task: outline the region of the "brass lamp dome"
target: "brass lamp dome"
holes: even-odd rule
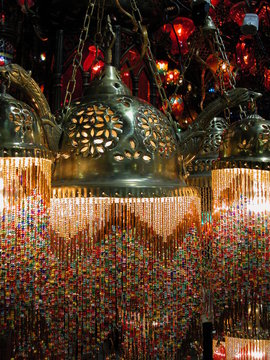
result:
[[[189,175],[187,181],[189,185],[196,186],[211,186],[211,174],[212,166],[214,162],[217,158],[222,139],[222,135],[228,127],[228,123],[224,118],[220,117],[215,117],[210,121],[206,130],[206,134],[200,147],[200,150],[193,161],[188,164],[187,169]]]
[[[131,95],[130,91],[122,82],[115,68],[111,66],[106,66],[103,76],[98,80],[92,83],[86,96],[80,100],[73,103],[67,112],[63,121],[63,127],[64,133],[60,147],[60,156],[57,161],[54,177],[54,188],[65,186],[69,187],[80,186],[88,190],[100,189],[108,195],[113,196],[118,192],[123,194],[134,193],[135,189],[161,190],[166,193],[166,189],[173,190],[180,187],[185,186],[181,173],[181,159],[177,150],[177,140],[168,119],[158,110],[146,102]]]
[[[222,144],[220,148],[219,160],[214,165],[214,169],[229,168],[245,168],[266,170],[270,170],[270,122],[257,114],[253,114],[248,116],[246,119],[233,123],[224,135]]]
[[[0,96],[0,154],[1,157],[38,157],[47,158],[51,156],[47,145],[44,131],[40,119],[30,106],[21,101],[14,98],[6,93],[2,93]]]

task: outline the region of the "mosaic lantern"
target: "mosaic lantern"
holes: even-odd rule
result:
[[[213,244],[212,252],[213,260],[213,285],[218,322],[217,329],[220,334],[224,332],[229,337],[244,339],[245,343],[251,343],[258,340],[269,340],[269,249],[270,239],[269,230],[270,200],[269,143],[270,123],[257,115],[252,115],[243,120],[232,124],[224,137],[219,159],[215,164],[212,173],[213,203],[213,235],[216,240]],[[264,351],[257,342],[256,351]],[[236,353],[236,348],[227,352],[226,345],[226,353]],[[242,358],[240,355],[229,359]],[[250,359],[254,357],[243,357]]]
[[[48,305],[45,300],[47,284],[49,244],[48,231],[48,210],[50,201],[51,179],[51,155],[47,145],[41,121],[31,107],[3,92],[0,96],[0,215],[1,228],[0,235],[0,324],[1,352],[10,351],[6,358],[11,358],[15,355],[23,357],[40,357],[43,349],[42,344],[46,339],[46,325],[39,327],[42,322],[46,323],[45,311]],[[35,327],[39,328],[39,332],[33,333]]]
[[[196,232],[200,224],[200,197],[196,190],[186,186],[181,176],[181,158],[178,153],[176,137],[168,120],[162,113],[147,103],[131,95],[129,90],[122,82],[114,67],[107,65],[101,78],[90,85],[87,96],[72,104],[63,121],[64,134],[54,174],[51,212],[52,242],[53,251],[61,262],[66,292],[64,309],[70,309],[64,332],[66,344],[74,355],[79,347],[82,354],[90,354],[93,358],[97,354],[107,355],[119,352],[126,359],[133,359],[142,355],[151,358],[175,355],[188,328],[192,317],[197,314],[200,301],[200,243]],[[56,315],[59,324],[66,320],[64,311]]]

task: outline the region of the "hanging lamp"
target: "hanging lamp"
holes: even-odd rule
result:
[[[200,149],[194,160],[187,165],[187,173],[188,171],[187,183],[191,186],[199,187],[201,191],[202,211],[202,225],[210,221],[212,210],[212,187],[211,172],[213,163],[217,159],[218,155],[219,145],[220,147],[223,132],[228,128],[228,123],[224,118],[220,117],[214,117],[209,123],[208,127],[206,129],[206,134],[203,139],[203,141],[200,145]]]
[[[1,225],[0,236],[0,250],[1,254],[0,265],[1,270],[0,281],[0,334],[2,345],[1,351],[5,351],[5,344],[10,352],[10,357],[19,356],[41,357],[46,343],[46,326],[39,326],[43,321],[44,325],[49,318],[48,305],[45,300],[45,292],[49,270],[49,248],[50,244],[48,234],[49,210],[51,187],[51,176],[52,154],[48,145],[42,120],[30,106],[6,93],[4,83],[4,78],[12,83],[21,82],[21,86],[27,88],[27,92],[31,93],[36,105],[42,107],[42,94],[32,92],[39,87],[25,70],[13,64],[1,68],[2,90],[0,97],[0,218]],[[36,327],[40,328],[37,334],[32,330]],[[43,315],[47,312],[47,316]]]
[[[270,123],[255,113],[240,121],[232,124],[224,136],[219,158],[215,163],[212,173],[213,203],[213,225],[215,241],[212,250],[213,260],[212,265],[215,302],[217,311],[220,315],[218,319],[217,331],[230,337],[225,341],[230,343],[230,354],[237,354],[243,338],[242,345],[265,355],[266,344],[263,340],[269,340],[269,251],[270,237],[269,233],[270,199],[270,162],[269,143]],[[234,350],[231,345],[235,344]]]
[[[64,133],[53,179],[53,197],[51,203],[51,221],[54,252],[70,270],[66,275],[71,285],[76,280],[76,291],[83,301],[72,306],[79,316],[70,320],[69,336],[80,338],[80,334],[84,334],[86,343],[94,355],[110,334],[118,329],[122,337],[122,345],[126,358],[134,358],[140,351],[149,356],[160,354],[175,354],[182,337],[186,332],[191,314],[196,311],[199,301],[199,273],[196,269],[200,258],[199,242],[196,232],[200,222],[200,197],[196,190],[186,186],[181,175],[181,157],[177,150],[177,140],[171,125],[167,118],[151,105],[131,95],[129,90],[122,82],[115,68],[107,64],[100,79],[91,83],[87,95],[70,106],[63,121]],[[74,280],[72,269],[76,272],[79,268],[82,274],[81,279]],[[80,328],[79,334],[75,325],[75,320]]]

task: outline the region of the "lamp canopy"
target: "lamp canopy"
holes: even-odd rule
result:
[[[53,184],[55,188],[65,187],[80,187],[89,190],[105,192],[107,196],[134,194],[134,189],[138,190],[145,195],[150,191],[149,195],[153,195],[158,189],[162,189],[162,194],[166,196],[166,189],[170,191],[186,185],[181,174],[181,157],[178,152],[176,136],[168,119],[158,110],[151,105],[131,95],[129,89],[123,84],[117,71],[113,66],[107,65],[100,79],[92,82],[85,97],[72,103],[63,120],[63,127],[64,133],[60,147],[60,155],[56,164]]]
[[[214,165],[214,169],[227,168],[248,168],[255,169],[270,170],[270,122],[257,114],[253,114],[244,119],[234,123],[230,127],[224,134],[223,142],[220,148],[219,160]]]
[[[213,163],[217,158],[219,149],[222,139],[222,135],[228,127],[228,123],[224,118],[220,117],[215,117],[210,121],[206,130],[206,134],[203,139],[200,150],[196,156],[193,161],[188,164],[187,169],[189,175],[188,179],[188,183],[193,185],[200,186],[211,180],[211,171]]]
[[[0,96],[0,125],[1,129],[0,134],[0,157],[36,157],[49,158],[51,154],[47,144],[45,133],[40,119],[32,108],[25,103],[5,93],[1,93]]]

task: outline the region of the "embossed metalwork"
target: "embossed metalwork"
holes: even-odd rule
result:
[[[101,78],[91,83],[86,96],[79,101],[72,103],[63,120],[63,127],[64,133],[54,175],[54,187],[77,187],[84,188],[88,191],[99,189],[107,195],[124,194],[132,194],[148,189],[151,195],[157,191],[161,193],[169,193],[173,190],[186,185],[181,175],[182,167],[182,161],[178,162],[177,141],[176,136],[167,118],[161,112],[145,102],[131,95],[129,89],[122,83],[118,73],[114,67],[107,65]]]
[[[145,105],[139,109],[137,118],[138,124],[142,132],[144,138],[144,142],[149,152],[158,151],[161,156],[168,156],[172,153],[176,151],[176,139],[172,135],[172,129],[169,123],[164,121],[160,121],[161,119],[159,115],[156,110],[152,107],[146,107]]]
[[[247,117],[246,119],[233,123],[223,137],[223,141],[220,150],[219,158],[214,167],[215,169],[226,168],[234,168],[232,167],[270,170],[270,122],[257,114],[254,114]]]
[[[41,121],[34,111],[25,103],[14,98],[7,94],[0,94],[0,157],[41,157],[46,158],[51,157]]]
[[[215,117],[210,121],[209,125],[206,130],[206,135],[201,143],[199,152],[196,156],[193,161],[188,164],[187,169],[189,176],[187,180],[189,184],[196,185],[200,185],[205,184],[209,180],[211,183],[211,175],[212,165],[214,161],[218,158],[219,149],[222,139],[222,134],[228,127],[227,121],[223,118],[219,117]]]
[[[10,83],[14,85],[17,89],[21,90],[26,95],[36,111],[41,120],[46,135],[47,141],[49,146],[52,151],[56,151],[58,146],[59,139],[61,134],[61,129],[57,124],[54,117],[51,112],[50,108],[46,99],[44,95],[41,91],[38,85],[34,80],[29,73],[20,66],[16,64],[9,64],[0,68],[0,74],[3,78],[7,78]]]
[[[24,135],[26,131],[32,131],[33,116],[31,112],[26,107],[22,105],[22,103],[15,102],[13,103],[11,102],[9,117],[10,120],[13,121],[16,126],[15,128],[15,132],[22,131]]]
[[[74,148],[84,156],[98,157],[106,151],[111,149],[117,145],[120,136],[122,132],[123,123],[118,115],[108,106],[101,104],[97,104],[85,108],[83,105],[78,107],[77,111],[72,119],[67,131],[68,135],[71,140],[71,146]]]
[[[183,155],[185,164],[188,164],[200,150],[202,141],[207,134],[206,130],[210,123],[213,118],[218,116],[227,108],[233,108],[242,104],[249,103],[247,102],[252,101],[262,96],[261,94],[244,88],[236,88],[228,91],[225,95],[221,96],[217,99],[212,102],[201,112],[192,126],[186,131],[178,134],[180,144],[181,152]]]

